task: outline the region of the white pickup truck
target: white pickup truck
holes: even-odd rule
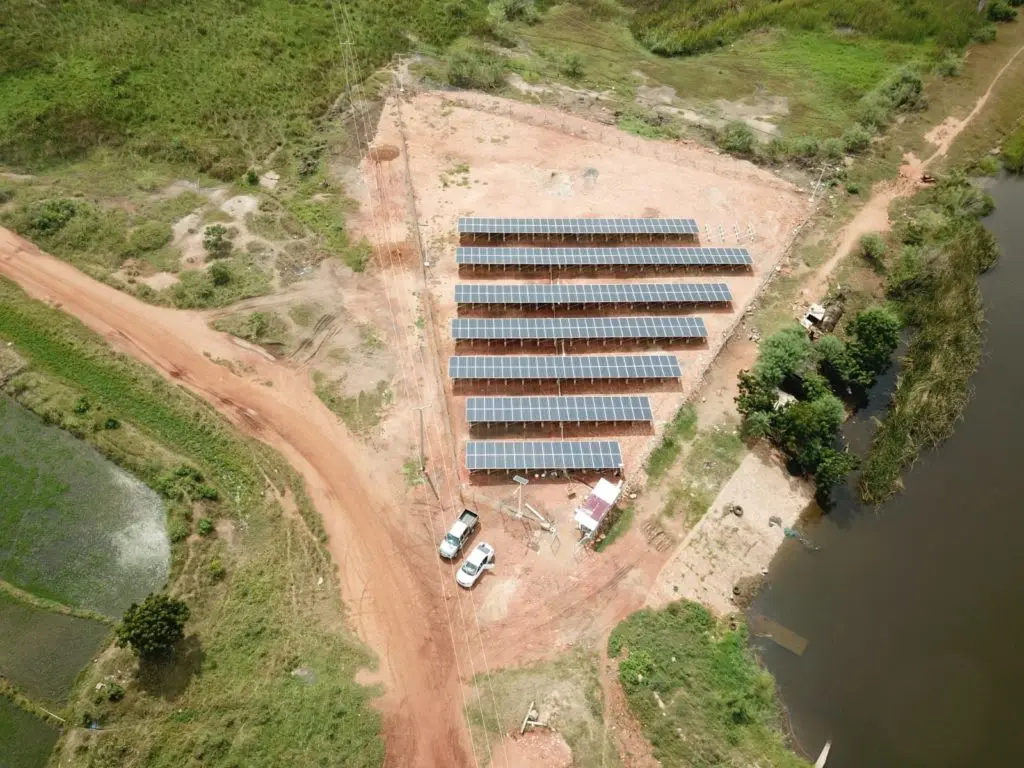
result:
[[[472,587],[477,581],[485,570],[493,570],[495,559],[495,549],[488,544],[481,541],[472,551],[456,573],[456,580],[459,585],[467,589]]]
[[[442,540],[439,547],[439,552],[441,556],[447,559],[455,558],[469,539],[478,524],[479,516],[467,509],[463,511]]]

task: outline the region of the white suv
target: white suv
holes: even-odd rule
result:
[[[488,544],[481,541],[466,558],[456,574],[456,580],[459,585],[465,588],[471,588],[478,580],[484,571],[493,569],[495,558],[495,549]]]

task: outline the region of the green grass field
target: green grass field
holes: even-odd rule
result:
[[[170,553],[164,526],[165,506],[156,493],[102,457],[93,447],[50,425],[8,398],[0,395],[0,577],[34,594],[117,616],[132,602],[161,587],[167,578]]]
[[[684,103],[715,118],[724,114],[716,100],[744,102],[752,106],[770,97],[784,97],[787,101],[786,113],[776,115],[775,121],[784,135],[838,136],[853,122],[858,101],[884,78],[908,62],[927,59],[935,50],[932,40],[911,43],[832,31],[776,28],[748,33],[731,44],[697,56],[668,58],[649,53],[629,32],[626,16],[596,17],[584,6],[568,3],[553,7],[536,26],[522,28],[521,33],[536,55],[525,71],[528,78],[531,71],[560,80],[559,65],[570,54],[578,54],[583,62],[581,85],[598,89],[615,89],[616,94],[632,97],[643,83],[635,74],[640,73],[649,79],[648,85],[669,85]]]
[[[0,592],[0,674],[30,698],[50,707],[59,707],[65,703],[77,676],[99,649],[111,631],[110,626],[91,620],[47,611],[21,601],[4,592]]]
[[[609,639],[609,656],[620,657],[624,648],[629,654],[619,665],[619,676],[630,709],[653,746],[653,755],[666,768],[716,768],[720,766],[770,765],[776,768],[802,768],[809,765],[787,749],[781,730],[783,721],[770,673],[760,668],[747,644],[746,628],[730,629],[724,621],[717,620],[701,605],[681,600],[659,611],[645,610],[633,614],[614,629]]]
[[[34,717],[18,708],[4,697],[0,695],[0,745],[2,749],[0,756],[0,764],[5,768],[42,768],[47,764],[51,750],[56,742],[59,734],[56,728]]]

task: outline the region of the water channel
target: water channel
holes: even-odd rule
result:
[[[998,210],[985,222],[1002,246],[1002,261],[981,280],[988,322],[984,360],[973,381],[974,395],[954,436],[936,451],[923,456],[905,479],[905,491],[878,511],[860,506],[851,494],[841,495],[835,509],[806,530],[819,552],[789,541],[772,563],[767,584],[753,608],[807,638],[809,646],[800,658],[763,639],[755,643],[775,677],[798,743],[813,759],[827,739],[834,741],[827,768],[939,768],[1024,765],[1024,732],[1020,704],[1024,679],[1024,377],[1024,179],[1001,179],[990,186]],[[870,436],[869,411],[852,422],[849,437],[858,451]]]

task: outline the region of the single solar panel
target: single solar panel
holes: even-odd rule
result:
[[[655,354],[651,355],[556,355],[491,356],[483,355],[454,356],[449,359],[449,378],[464,380],[511,380],[640,379],[679,378],[682,374],[678,359],[674,355]]]
[[[648,396],[563,396],[471,397],[466,400],[466,419],[470,424],[491,423],[605,422],[649,422],[654,418]]]
[[[507,304],[530,305],[557,304],[665,304],[726,303],[732,301],[732,295],[727,283],[659,283],[621,284],[499,285],[475,283],[455,285],[455,296],[457,304]]]
[[[499,218],[459,217],[458,222],[458,233],[463,234],[541,235],[639,235],[643,234],[686,235],[698,234],[700,230],[695,220],[686,218]]]
[[[619,470],[623,467],[620,446],[617,441],[469,441],[466,446],[466,464],[469,471],[494,470],[514,471],[579,470]]]
[[[740,267],[752,265],[752,257],[746,248],[718,247],[675,247],[640,246],[615,248],[459,247],[456,251],[456,265],[475,266],[564,267],[577,266],[673,266]]]
[[[581,318],[457,318],[452,320],[452,335],[455,340],[556,340],[706,338],[707,332],[703,321],[700,317],[680,316],[639,316],[641,317]]]

